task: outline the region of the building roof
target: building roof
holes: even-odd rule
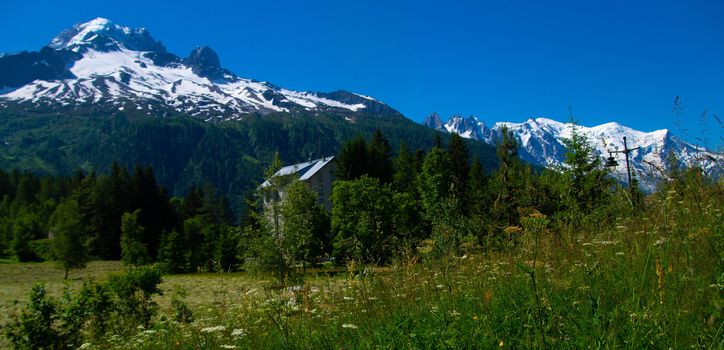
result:
[[[292,165],[287,166],[282,168],[275,173],[274,176],[281,176],[295,174],[299,177],[298,179],[302,181],[307,180],[332,161],[336,157],[331,156]],[[269,185],[268,180],[260,185],[261,188],[265,187]]]

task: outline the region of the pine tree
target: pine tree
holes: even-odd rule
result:
[[[463,139],[457,134],[453,134],[450,141],[447,151],[450,165],[451,180],[453,187],[454,195],[460,200],[459,204],[464,204],[464,199],[466,191],[470,168],[469,159],[470,157],[468,148]]]
[[[429,221],[434,222],[442,213],[441,205],[453,194],[450,191],[452,183],[451,169],[448,154],[439,148],[433,148],[427,155],[423,164],[422,170],[418,177],[418,189],[423,209],[424,217]]]
[[[467,187],[467,193],[466,200],[470,216],[478,218],[482,221],[487,217],[489,210],[489,206],[491,194],[489,188],[489,178],[483,171],[478,158],[475,158],[469,172],[469,179]]]
[[[520,206],[518,197],[521,193],[520,181],[522,180],[522,166],[517,154],[518,147],[517,142],[512,132],[504,126],[501,130],[501,139],[497,147],[497,153],[499,161],[499,167],[495,174],[494,181],[495,179],[494,188],[497,194],[492,207],[492,214],[494,219],[501,228],[518,224],[519,219],[517,210]]]
[[[393,172],[391,158],[391,149],[388,141],[378,127],[374,133],[368,149],[368,172],[369,176],[379,179],[381,184],[387,184],[391,182]]]
[[[218,266],[219,272],[227,272],[234,271],[240,263],[239,254],[239,239],[240,233],[237,227],[226,227],[220,234],[216,243],[215,260]]]
[[[394,164],[395,171],[393,177],[393,188],[398,192],[404,192],[413,195],[413,198],[417,196],[417,184],[416,186],[417,171],[414,157],[409,151],[403,141],[400,145],[398,156],[395,160]]]
[[[571,138],[563,141],[566,148],[566,153],[564,173],[567,177],[571,202],[568,208],[582,213],[587,214],[605,202],[609,189],[612,184],[607,176],[607,172],[601,165],[601,159],[595,155],[593,147],[585,135],[581,134],[574,125],[572,132]]]
[[[181,234],[174,230],[163,236],[161,246],[159,253],[158,260],[166,272],[171,273],[182,273],[188,271],[187,247]]]
[[[344,180],[350,180],[358,178],[369,173],[369,160],[367,144],[362,136],[358,136],[343,144],[341,149],[336,158],[336,170],[335,174],[337,179]]]
[[[55,257],[59,263],[65,270],[65,278],[66,280],[70,269],[81,268],[85,266],[89,258],[87,253],[87,249],[84,243],[86,238],[84,235],[85,229],[82,224],[82,219],[78,203],[72,199],[66,199],[58,205],[51,219],[52,225],[51,234],[52,232],[51,246]]]

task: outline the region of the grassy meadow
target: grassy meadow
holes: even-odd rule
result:
[[[160,286],[164,294],[155,298],[160,309],[151,326],[126,334],[106,334],[76,345],[85,349],[152,349],[381,348],[713,348],[724,348],[724,264],[721,259],[723,219],[720,195],[703,200],[677,200],[675,193],[651,199],[647,213],[619,219],[615,226],[576,231],[554,226],[549,218],[535,214],[523,219],[522,228],[508,230],[511,248],[503,250],[470,249],[463,255],[432,258],[424,243],[414,251],[400,253],[388,267],[366,266],[351,262],[339,274],[309,273],[300,282],[279,286],[272,277],[244,272],[165,275]],[[51,295],[59,296],[65,287],[61,270],[48,263],[24,264],[0,263],[0,303],[3,325],[19,312],[33,283],[44,282]],[[76,290],[85,279],[103,279],[108,272],[124,268],[117,262],[91,262],[86,269],[72,271],[68,287]],[[182,300],[194,314],[190,322],[174,321],[172,299]]]

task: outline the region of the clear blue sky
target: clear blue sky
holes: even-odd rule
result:
[[[709,111],[705,126],[708,139],[720,145],[723,128],[712,118],[712,112],[724,120],[724,1],[632,1],[519,1],[511,0],[489,1],[203,1],[25,1],[5,0],[0,5],[0,52],[39,49],[63,29],[99,16],[127,26],[148,28],[153,36],[183,58],[195,45],[209,45],[217,51],[224,66],[242,76],[266,81],[295,90],[327,91],[343,89],[369,95],[387,103],[417,122],[435,110],[445,119],[453,114],[474,115],[487,122],[518,121],[540,116],[567,121],[571,105],[576,120],[587,126],[614,121],[642,130],[687,129],[691,139],[702,134],[700,114]],[[681,96],[683,106],[678,127],[672,107],[675,96]]]

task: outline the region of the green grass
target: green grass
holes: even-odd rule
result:
[[[509,250],[480,252],[444,259],[430,259],[423,253],[395,259],[389,267],[352,266],[333,276],[310,274],[302,283],[278,288],[270,277],[245,273],[166,275],[161,286],[165,294],[157,299],[161,310],[153,327],[125,336],[108,335],[102,339],[88,339],[91,348],[158,349],[237,348],[260,349],[287,348],[563,348],[724,348],[724,265],[721,254],[724,242],[721,196],[678,201],[674,195],[653,199],[645,216],[619,219],[615,225],[584,230],[547,224],[548,218],[528,218],[515,240],[517,244]],[[0,264],[0,311],[5,322],[20,309],[12,300],[25,300],[33,282],[44,282],[54,296],[63,291],[62,271],[47,263],[31,264]],[[77,288],[84,279],[101,279],[109,272],[123,268],[117,262],[93,262],[84,270],[71,271],[70,287]],[[195,313],[190,325],[172,321],[171,298],[182,290],[186,293],[185,301]]]

